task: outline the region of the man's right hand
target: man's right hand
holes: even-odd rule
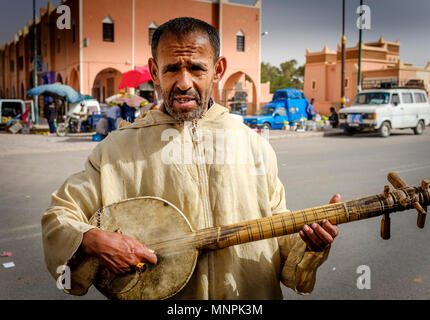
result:
[[[153,264],[157,264],[157,258],[153,251],[148,248],[142,243],[131,237],[120,233],[106,231],[94,228],[84,233],[81,248],[85,254],[98,258],[101,263],[110,271],[118,275],[129,273],[133,271],[135,266],[141,262],[148,262]]]

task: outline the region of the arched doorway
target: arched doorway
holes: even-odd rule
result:
[[[25,100],[26,99],[26,95],[24,87],[24,85],[25,84],[21,83],[21,92],[20,90],[21,95],[21,99]]]
[[[69,77],[69,85],[75,90],[79,92],[79,77],[78,73],[76,69],[72,69],[72,70]]]
[[[250,114],[254,114],[257,110],[257,96],[256,87],[254,81],[248,75],[243,72],[239,71],[229,76],[226,81],[223,88],[221,96],[221,101],[222,105],[223,105],[231,110],[231,112],[237,113],[241,113],[243,115]]]
[[[63,84],[63,81],[62,77],[60,73],[58,73],[56,78],[56,82],[59,83]]]
[[[99,72],[95,78],[92,89],[92,94],[93,98],[97,99],[100,103],[104,103],[105,99],[119,92],[118,91],[119,84],[121,80],[122,74],[121,72],[113,68],[105,68]]]

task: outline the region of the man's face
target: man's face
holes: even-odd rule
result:
[[[207,110],[213,83],[218,81],[222,76],[225,70],[226,65],[225,58],[220,58],[214,63],[214,53],[208,37],[203,32],[193,32],[180,39],[171,34],[166,34],[162,36],[158,45],[157,54],[157,61],[150,59],[149,64],[153,81],[160,88],[166,111],[173,117],[178,120],[185,121],[189,121],[200,118],[205,111]]]

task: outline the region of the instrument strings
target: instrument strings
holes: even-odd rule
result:
[[[335,219],[338,224],[338,218],[344,217],[346,213],[343,201],[327,206],[312,209],[307,209],[289,212],[286,216],[285,214],[271,216],[270,219],[264,219],[257,222],[261,228],[268,228],[273,230],[275,224],[281,224],[285,223],[285,219],[289,219],[292,224],[288,223],[287,228],[293,226],[293,231],[297,232],[305,223],[310,224],[325,219]],[[217,228],[209,228],[187,234],[177,235],[166,238],[162,238],[146,244],[148,248],[154,250],[156,254],[167,255],[179,253],[191,249],[203,248],[205,245],[214,244],[218,241],[218,235]],[[350,213],[349,217],[358,216],[358,220],[362,219],[361,215],[369,211],[375,211],[380,212],[398,207],[398,205],[394,203],[387,205],[377,201],[365,206],[360,206],[359,213]],[[223,238],[233,235],[238,232],[235,227],[230,233],[227,226],[224,230],[227,232],[222,235]],[[360,204],[351,199],[346,204],[350,210]],[[253,222],[243,225],[243,228],[250,228]]]

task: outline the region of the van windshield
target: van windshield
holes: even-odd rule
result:
[[[364,93],[361,93],[357,95],[355,100],[354,103],[356,105],[362,105],[371,104],[373,105],[388,104],[390,95],[388,92],[368,92]]]
[[[19,115],[22,111],[22,103],[20,102],[14,102],[10,101],[8,102],[3,102],[2,105],[2,109],[1,111],[2,117],[10,117],[14,118]]]
[[[262,109],[260,113],[260,115],[272,115],[275,109],[274,107],[266,107]]]

